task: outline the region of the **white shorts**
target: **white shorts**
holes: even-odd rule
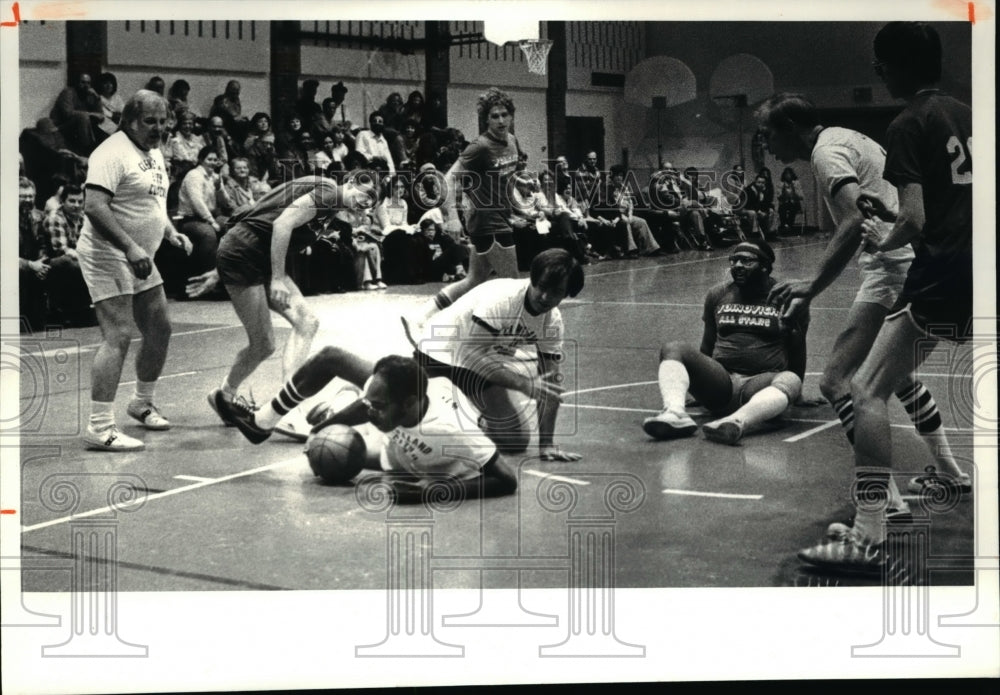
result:
[[[141,280],[135,276],[124,255],[95,252],[85,244],[78,244],[78,256],[81,272],[88,288],[92,302],[96,303],[114,297],[125,295],[136,295],[163,284],[163,280],[154,261],[151,274],[146,278]]]
[[[910,264],[909,260],[896,261],[892,259],[885,259],[865,253],[863,253],[859,263],[862,281],[854,301],[856,303],[872,303],[881,305],[887,309],[893,308],[902,290]]]

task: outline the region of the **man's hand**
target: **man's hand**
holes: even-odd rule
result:
[[[857,207],[868,220],[874,217],[881,219],[888,222],[894,222],[896,219],[896,215],[889,211],[884,202],[876,196],[867,193],[863,193],[858,196],[856,203]]]
[[[784,307],[794,298],[808,299],[813,296],[812,285],[811,281],[794,279],[778,281],[768,294],[767,300],[769,304]]]
[[[192,298],[196,298],[207,294],[215,290],[219,283],[219,278],[217,270],[215,268],[200,275],[188,278],[185,292],[187,297]]]
[[[872,252],[880,251],[882,244],[885,240],[886,234],[881,226],[875,220],[867,219],[861,223],[862,236],[865,241],[865,247],[867,251]]]
[[[149,277],[153,269],[153,261],[145,251],[140,246],[133,244],[126,253],[126,259],[136,277],[141,280]]]
[[[37,278],[41,280],[45,279],[51,267],[41,260],[36,260],[34,261],[29,261],[28,264],[29,268],[35,273]]]
[[[523,391],[527,396],[533,400],[540,401],[545,400],[562,404],[562,394],[565,389],[560,385],[554,382],[549,374],[537,376],[528,380],[527,388]]]
[[[268,297],[274,306],[281,309],[286,309],[290,304],[290,292],[287,287],[281,279],[274,278],[271,281],[268,291]]]
[[[184,234],[177,232],[168,237],[169,243],[174,246],[183,249],[186,255],[190,256],[193,249],[192,241]]]
[[[563,451],[558,446],[552,445],[540,447],[540,460],[545,461],[572,462],[581,460],[582,455],[576,453]]]

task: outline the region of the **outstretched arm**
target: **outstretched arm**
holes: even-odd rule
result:
[[[542,392],[537,402],[539,437],[539,451],[541,459],[547,461],[576,461],[583,457],[579,454],[563,451],[554,443],[554,433],[561,396],[554,396],[547,392]],[[540,379],[548,384],[561,395],[562,390],[562,376],[559,365],[559,360],[556,356],[539,352],[538,370]]]
[[[315,202],[311,194],[308,193],[299,197],[274,220],[271,244],[271,284],[269,290],[269,297],[274,304],[284,307],[288,305],[289,293],[287,286],[283,283],[286,277],[285,267],[287,251],[293,230],[306,224],[316,216]]]
[[[512,494],[517,490],[516,475],[496,452],[489,462],[484,465],[479,476],[469,479],[452,478],[447,480],[406,477],[388,476],[388,481],[394,492],[397,504],[415,504],[423,502],[426,489],[434,484],[452,487],[451,497],[471,499],[504,496]]]
[[[915,239],[923,229],[925,222],[925,217],[922,185],[918,183],[906,183],[898,188],[900,208],[899,214],[891,231],[884,236],[873,222],[867,220],[864,226],[864,238],[880,251],[889,251],[901,248]],[[868,204],[877,203],[877,199],[866,197],[863,202]]]

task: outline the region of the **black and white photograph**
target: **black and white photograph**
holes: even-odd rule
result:
[[[13,693],[101,693],[870,678],[1000,678],[995,160],[995,2],[785,2],[397,2],[48,2],[0,3],[0,211],[2,274],[0,421],[3,690]]]

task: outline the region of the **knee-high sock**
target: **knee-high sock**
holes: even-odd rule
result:
[[[690,384],[690,380],[687,370],[681,362],[676,360],[665,360],[660,363],[658,371],[658,382],[665,409],[678,413],[684,413],[686,396]]]
[[[301,395],[295,387],[291,378],[284,385],[277,395],[267,404],[262,407],[255,415],[255,421],[258,426],[264,428],[273,428],[280,419],[308,397]]]
[[[847,395],[836,401],[832,405],[843,427],[845,434],[849,441],[853,447],[854,441],[854,416],[853,401],[851,396]]]
[[[914,425],[916,430],[938,463],[940,471],[957,477],[962,474],[953,456],[936,402],[929,390],[919,380],[896,393]]]
[[[757,393],[745,404],[726,419],[740,420],[745,434],[760,424],[780,415],[788,408],[789,400],[786,394],[774,386],[768,386]]]

